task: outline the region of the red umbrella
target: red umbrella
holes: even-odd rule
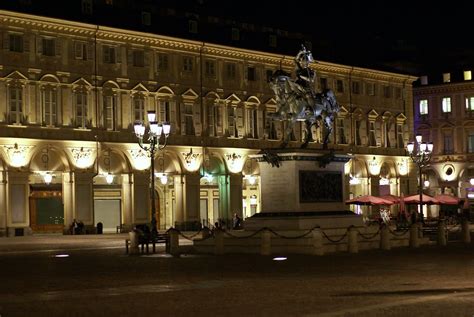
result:
[[[346,201],[346,204],[369,205],[392,205],[393,203],[392,201],[378,197],[369,195],[363,195],[365,196],[360,196]]]
[[[386,195],[379,197],[390,201],[391,201],[396,204],[400,202],[400,197],[399,197],[395,195],[389,194],[390,195]]]
[[[439,201],[439,204],[448,205],[458,205],[460,201],[461,200],[457,197],[449,195],[444,194],[440,194],[433,197],[435,199]]]
[[[407,204],[419,204],[420,202],[420,196],[421,195],[418,194],[414,195],[408,196],[404,198],[404,202]],[[428,195],[423,194],[422,197],[422,203],[425,204],[439,204],[439,201],[432,197]]]

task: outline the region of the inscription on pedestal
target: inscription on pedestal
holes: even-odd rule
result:
[[[342,175],[340,172],[306,171],[299,171],[299,177],[300,181],[299,185],[300,203],[334,202],[340,202],[343,200],[342,179]]]
[[[271,201],[272,206],[277,209],[287,205],[288,203],[286,193],[288,193],[288,171],[280,171],[279,169],[279,173],[269,173],[266,175],[266,179],[268,187],[265,191],[268,199],[267,201]]]

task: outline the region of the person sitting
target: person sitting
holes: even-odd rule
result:
[[[238,214],[236,213],[234,213],[233,222],[233,229],[236,230],[241,229],[242,221]]]

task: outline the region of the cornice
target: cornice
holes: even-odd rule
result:
[[[255,51],[227,46],[170,37],[135,31],[114,28],[45,17],[0,10],[0,22],[3,26],[20,27],[29,27],[37,29],[40,31],[62,33],[66,35],[77,35],[93,37],[96,36],[99,41],[122,41],[128,44],[134,44],[147,45],[151,47],[164,48],[218,56],[271,64],[290,68],[294,66],[294,57],[290,56],[273,54],[259,51]],[[411,83],[417,79],[416,77],[338,64],[321,61],[319,61],[310,67],[318,71],[325,71],[338,74],[358,76],[395,83]]]
[[[474,82],[470,81],[468,82],[454,83],[438,85],[418,87],[413,87],[413,92],[415,96],[427,95],[438,94],[444,94],[456,92],[456,93],[461,92],[474,92]]]

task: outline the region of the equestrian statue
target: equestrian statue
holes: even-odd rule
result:
[[[315,93],[315,73],[309,66],[314,60],[311,52],[303,46],[295,58],[295,69],[296,79],[291,78],[290,74],[286,73],[281,69],[275,71],[270,82],[270,86],[274,93],[277,105],[276,113],[273,115],[273,119],[287,122],[284,136],[283,147],[286,147],[290,139],[294,126],[297,121],[304,121],[305,134],[301,148],[307,147],[308,143],[313,140],[311,129],[313,125],[320,127],[323,121],[325,130],[323,141],[323,148],[327,148],[328,140],[333,128],[333,123],[336,114],[339,110],[339,106],[332,90],[326,89],[319,93]]]

